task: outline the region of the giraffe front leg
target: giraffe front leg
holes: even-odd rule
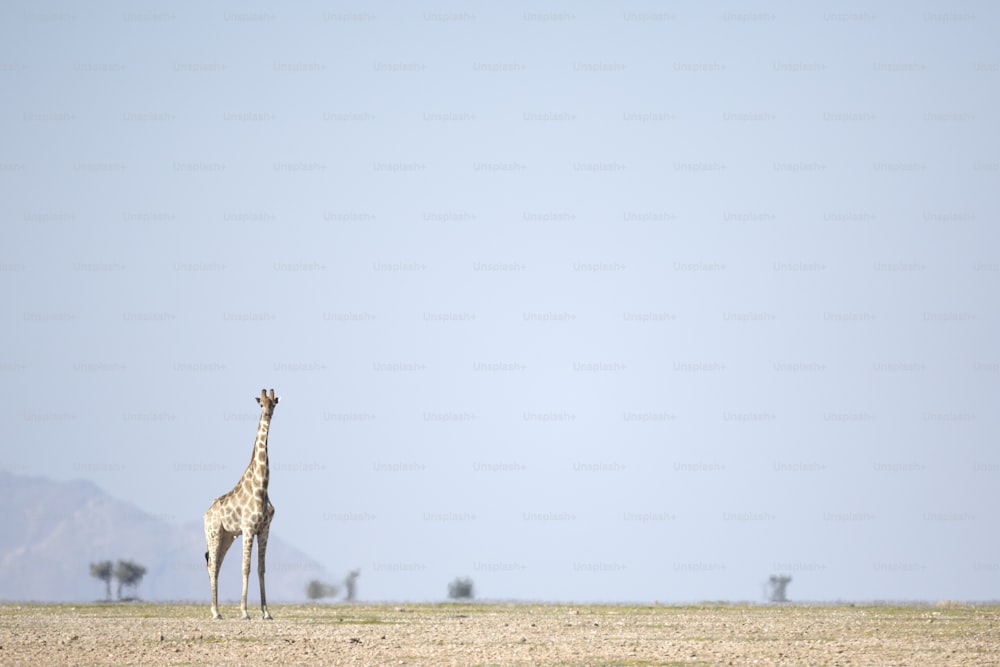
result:
[[[274,620],[267,608],[265,586],[265,560],[269,528],[265,527],[258,535],[258,572],[260,591],[262,618],[265,620]]]
[[[244,620],[250,620],[247,608],[248,583],[250,570],[251,553],[253,542],[253,532],[243,532],[243,539],[242,578],[241,611],[241,618]]]

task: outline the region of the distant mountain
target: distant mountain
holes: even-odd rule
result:
[[[0,488],[5,504],[0,541],[0,601],[31,601],[87,602],[105,598],[105,583],[90,576],[89,563],[104,560],[130,559],[148,568],[138,588],[138,597],[149,601],[185,600],[210,602],[210,588],[204,559],[205,541],[201,522],[179,525],[160,520],[129,503],[115,499],[88,481],[57,482],[38,477],[28,477],[0,471]],[[268,543],[266,584],[269,602],[304,601],[306,584],[312,579],[331,580],[321,565],[274,536],[273,531]],[[220,576],[220,601],[239,601],[242,580],[240,566],[242,540],[237,540],[226,556]],[[248,608],[260,607],[255,546],[248,598]]]

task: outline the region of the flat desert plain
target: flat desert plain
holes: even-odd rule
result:
[[[8,603],[0,605],[0,665],[399,665],[422,666],[459,665],[908,665],[1000,665],[1000,605],[735,605],[715,604],[671,606],[468,603],[415,604],[271,605],[274,621],[261,621],[257,609],[251,621],[239,621],[236,606],[222,607],[223,620],[210,620],[207,604],[130,604],[58,605]]]

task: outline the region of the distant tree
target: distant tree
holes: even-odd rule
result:
[[[338,588],[334,585],[326,584],[318,580],[312,580],[307,584],[306,591],[307,597],[311,600],[317,600],[328,597],[335,597],[338,593]]]
[[[787,602],[786,591],[787,585],[791,582],[792,577],[787,575],[771,575],[769,581],[771,590],[770,595],[770,601],[775,602]]]
[[[90,575],[106,583],[106,600],[111,601],[111,581],[113,570],[113,565],[111,561],[90,562]]]
[[[352,601],[355,599],[356,589],[356,580],[360,575],[360,570],[356,569],[349,572],[349,573],[345,579],[344,583],[346,590],[346,601]]]
[[[133,592],[137,597],[137,589],[139,584],[147,571],[145,567],[131,561],[119,560],[115,565],[113,571],[113,575],[118,582],[117,595],[118,599],[122,600],[122,589],[127,586],[133,588]]]
[[[474,596],[474,588],[472,578],[464,577],[466,578],[457,578],[448,585],[448,597],[454,599],[472,599]]]

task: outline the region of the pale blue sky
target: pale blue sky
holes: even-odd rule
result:
[[[735,3],[302,4],[293,8],[245,2],[214,5],[53,3],[8,5],[0,22],[0,210],[6,231],[0,257],[4,336],[1,391],[11,429],[0,466],[25,474],[87,479],[161,517],[192,522],[239,478],[252,446],[259,388],[273,386],[281,396],[271,436],[273,531],[338,573],[360,566],[363,599],[440,599],[454,576],[471,575],[483,597],[557,600],[758,599],[768,574],[790,572],[792,599],[1000,598],[997,305],[1000,162],[998,12],[992,3],[762,3],[749,9]]]

